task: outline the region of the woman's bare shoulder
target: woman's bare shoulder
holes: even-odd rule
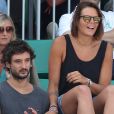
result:
[[[60,36],[56,38],[53,43],[53,46],[62,47],[64,47],[66,43],[65,38],[64,36]]]

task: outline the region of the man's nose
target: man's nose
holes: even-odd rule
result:
[[[26,68],[26,63],[24,62],[22,62],[22,67],[25,68]]]

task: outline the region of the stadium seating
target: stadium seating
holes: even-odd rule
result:
[[[36,55],[35,62],[36,69],[38,73],[40,80],[40,84],[41,88],[44,88],[42,89],[47,90],[48,84],[48,61],[50,50],[53,40],[26,40],[30,46],[34,49]]]

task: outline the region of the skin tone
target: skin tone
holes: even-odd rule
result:
[[[10,65],[9,63],[6,64],[9,69],[10,67],[11,71],[11,75],[7,82],[9,83],[11,87],[12,87],[17,91],[22,94],[28,94],[32,92],[33,90],[33,88],[32,83],[31,85],[28,81],[28,77],[27,79],[30,69],[30,68],[32,65],[31,66],[30,54],[27,52],[23,52],[25,53],[17,54],[13,55],[11,61]],[[38,114],[32,107],[28,107],[28,109],[26,110],[28,110],[32,113],[30,114]],[[28,114],[28,111],[25,111],[24,110],[24,114]]]
[[[78,40],[82,40],[82,41],[81,42],[82,42],[86,43],[84,42],[88,43],[86,42],[90,41],[88,42],[92,42],[92,38],[89,37],[93,37],[94,34],[98,26],[98,23],[96,23],[92,20],[94,19],[91,19],[89,23],[85,23],[83,19],[83,17],[80,18],[79,29],[79,33],[77,34],[84,36],[82,37],[86,37],[87,35],[88,38],[88,40],[88,41],[85,41],[84,41],[83,40],[87,40],[87,38],[85,38],[82,39],[80,35],[78,38]],[[89,16],[91,14],[92,17],[98,16],[97,15],[97,11],[96,13],[92,13],[94,12],[94,9],[90,8],[84,8],[86,9],[82,10],[81,16],[86,16],[85,15],[85,14]],[[81,28],[84,27],[83,29]],[[91,9],[93,10],[90,10]]]
[[[103,38],[103,40],[108,41],[111,43],[112,43],[112,44],[114,48],[114,29],[113,29],[109,31],[104,33]]]

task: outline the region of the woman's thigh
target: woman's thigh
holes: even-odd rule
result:
[[[73,90],[71,90],[69,91],[62,96],[62,103],[61,101],[62,105],[61,108],[62,106],[62,110],[65,114],[65,112],[68,112],[72,114],[72,111],[75,112],[77,111],[77,104],[78,102],[75,95],[74,96]]]
[[[81,85],[82,86],[75,87],[66,93],[62,96],[62,109],[65,114],[76,114],[77,110],[77,109],[79,102],[84,102],[86,98],[88,102],[88,98],[91,98],[91,94],[89,88],[85,86]]]

